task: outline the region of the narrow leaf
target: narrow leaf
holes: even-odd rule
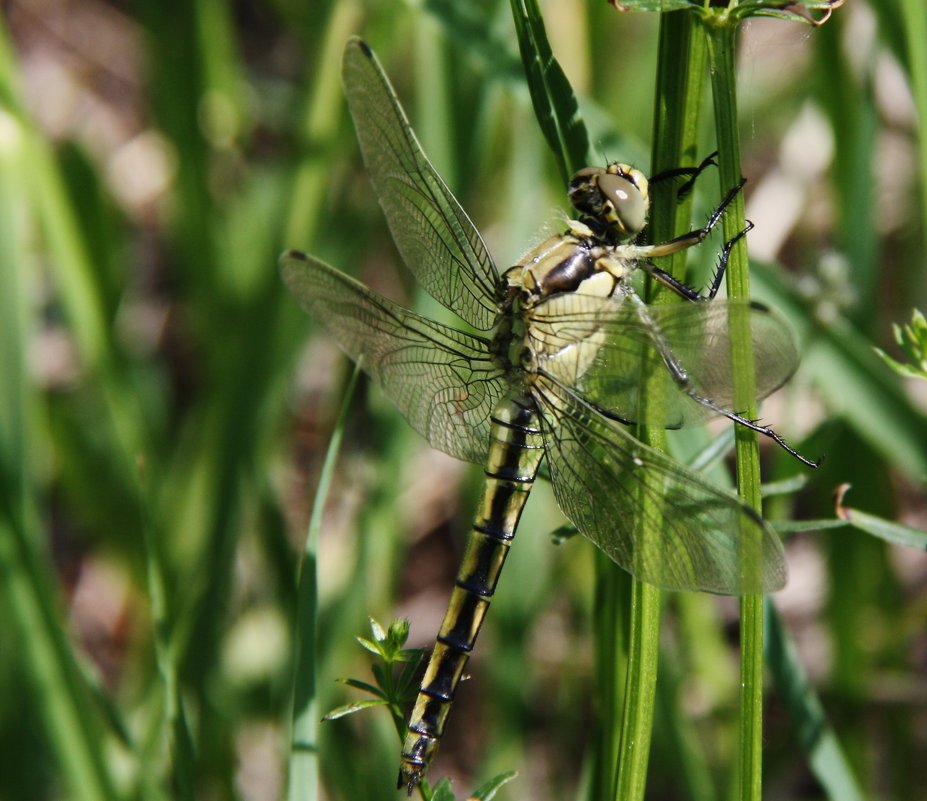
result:
[[[586,164],[588,149],[588,135],[578,107],[578,102],[569,82],[551,50],[536,0],[511,0],[522,60],[531,97],[538,123],[557,161],[564,186],[574,172]]]
[[[365,699],[365,700],[354,702],[337,707],[325,715],[321,718],[326,721],[332,721],[368,708],[388,705],[386,701],[375,699]]]
[[[345,678],[336,680],[340,683],[371,694],[378,697],[385,698],[381,690],[377,687],[369,683],[357,679],[349,678]]]
[[[923,550],[927,550],[927,532],[901,524],[886,520],[854,508],[844,506],[842,502],[845,494],[849,490],[849,485],[843,485],[837,490],[836,501],[836,512],[841,521],[845,521],[853,527],[892,544]]]
[[[518,771],[507,771],[493,777],[477,789],[467,801],[491,801],[495,796],[499,789],[511,781],[518,776]]]
[[[450,782],[447,778],[442,778],[435,787],[430,801],[455,801],[455,797]]]

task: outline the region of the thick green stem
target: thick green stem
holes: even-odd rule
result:
[[[624,707],[622,689],[626,684],[628,635],[625,624],[631,581],[630,576],[602,553],[596,552],[595,611],[596,721],[596,733],[593,739],[592,765],[588,799],[607,799],[615,785]]]
[[[704,36],[689,14],[665,14],[661,20],[651,172],[695,163],[700,93],[704,81],[705,55]],[[632,589],[629,634],[629,649],[624,711],[614,797],[623,801],[635,801],[644,797],[653,720],[658,661],[661,595],[656,588],[635,580]],[[673,186],[656,197],[652,212],[651,237],[657,241],[668,239],[687,226],[691,209],[691,203],[677,203]],[[641,437],[654,448],[666,448],[665,433],[662,429],[641,430]],[[684,255],[664,266],[681,277],[685,262]],[[648,387],[648,404],[662,402]],[[656,538],[641,531],[642,547]],[[642,503],[653,503],[653,499],[642,499]],[[662,300],[669,300],[670,292]],[[648,518],[659,519],[658,514]]]
[[[763,606],[761,596],[744,596],[741,602],[741,704],[738,782],[737,798],[752,801],[761,799],[762,759]],[[735,47],[737,31],[735,20],[728,16],[708,17],[709,46],[721,185],[723,192],[737,184],[741,178],[736,99]],[[756,416],[752,346],[747,315],[732,314],[730,322],[735,382],[734,391],[734,406],[750,419]],[[757,511],[761,509],[759,454],[756,434],[739,425],[735,430],[737,463],[737,488],[743,499]],[[730,298],[749,298],[749,273],[745,239],[740,239],[731,251],[727,272],[727,291]],[[745,228],[744,199],[739,193],[724,220],[724,236],[729,239]],[[749,570],[751,560],[744,560]]]
[[[625,688],[625,705],[618,759],[618,769],[613,798],[624,801],[636,801],[644,798],[654,713],[654,705],[659,649],[660,605],[660,590],[635,579],[632,584],[627,678]]]

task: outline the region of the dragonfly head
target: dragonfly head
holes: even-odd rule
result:
[[[572,204],[583,216],[621,241],[633,238],[646,226],[649,207],[648,180],[642,172],[628,165],[615,162],[606,168],[589,167],[579,170],[571,179],[568,192]]]

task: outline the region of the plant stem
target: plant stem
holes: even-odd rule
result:
[[[625,703],[614,795],[615,799],[634,801],[644,798],[654,713],[654,703],[659,651],[660,603],[660,591],[656,587],[633,579],[631,597],[628,665],[625,689]]]
[[[603,553],[595,552],[596,573],[594,606],[596,714],[596,729],[592,739],[591,776],[587,798],[592,799],[606,799],[614,788],[619,753],[623,706],[622,689],[625,685],[628,635],[624,627],[625,615],[630,594],[630,576],[622,570]]]
[[[748,801],[759,801],[761,797],[762,757],[763,596],[751,595],[741,599],[741,700],[739,760],[737,797]],[[740,182],[741,172],[736,103],[735,47],[737,31],[735,19],[724,15],[706,17],[708,34],[721,186],[724,191]],[[730,322],[735,382],[734,406],[750,419],[756,416],[752,349],[748,317],[732,313]],[[760,512],[761,506],[758,435],[739,425],[735,431],[738,492],[750,506]],[[749,297],[749,273],[745,239],[740,239],[731,252],[727,270],[727,292],[732,299]],[[728,240],[745,228],[744,197],[738,193],[724,219],[724,234]],[[744,562],[750,570],[750,559]]]
[[[700,92],[704,79],[705,52],[704,37],[689,14],[664,14],[661,19],[651,172],[657,172],[695,161]],[[661,593],[654,587],[635,580],[632,584],[627,677],[625,688],[625,708],[614,797],[626,801],[644,799],[653,718],[659,649]],[[655,241],[669,239],[680,229],[688,225],[692,202],[677,203],[675,187],[661,193],[652,210],[651,235]],[[651,446],[663,449],[666,445],[664,430],[653,428],[641,431],[642,438]],[[686,255],[681,254],[666,266],[681,277]],[[647,402],[662,402],[648,387]],[[661,300],[668,301],[673,293],[661,293]],[[654,539],[642,531],[644,544]]]

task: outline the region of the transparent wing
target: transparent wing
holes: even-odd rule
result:
[[[285,284],[315,321],[321,322],[351,359],[362,360],[362,366],[380,385],[414,429],[423,435],[432,446],[459,459],[479,463],[485,462],[489,440],[490,415],[507,387],[502,372],[491,359],[486,339],[453,329],[410,312],[314,257],[290,250],[281,257],[280,268]]]
[[[423,152],[386,76],[370,48],[358,38],[352,38],[347,44],[343,59],[343,81],[365,163],[399,251],[420,285],[439,302],[479,330],[490,330],[499,311],[494,294],[498,278],[490,255],[479,233]]]
[[[786,568],[782,547],[774,531],[735,495],[715,487],[670,458],[637,441],[622,425],[605,418],[570,391],[541,376],[534,385],[534,395],[540,409],[547,457],[555,496],[564,513],[580,531],[615,562],[641,580],[668,589],[706,591],[727,594],[775,591],[785,585]]]
[[[716,300],[710,302],[644,306],[636,298],[621,296],[606,298],[573,293],[554,296],[532,310],[528,327],[537,349],[546,355],[540,359],[540,368],[596,405],[625,420],[674,427],[700,422],[715,413],[689,396],[692,392],[726,409],[732,410],[734,379],[732,360],[731,317],[736,314],[745,315],[749,325],[754,359],[755,398],[760,401],[782,385],[793,374],[799,359],[792,332],[785,320],[767,308],[744,301]]]

